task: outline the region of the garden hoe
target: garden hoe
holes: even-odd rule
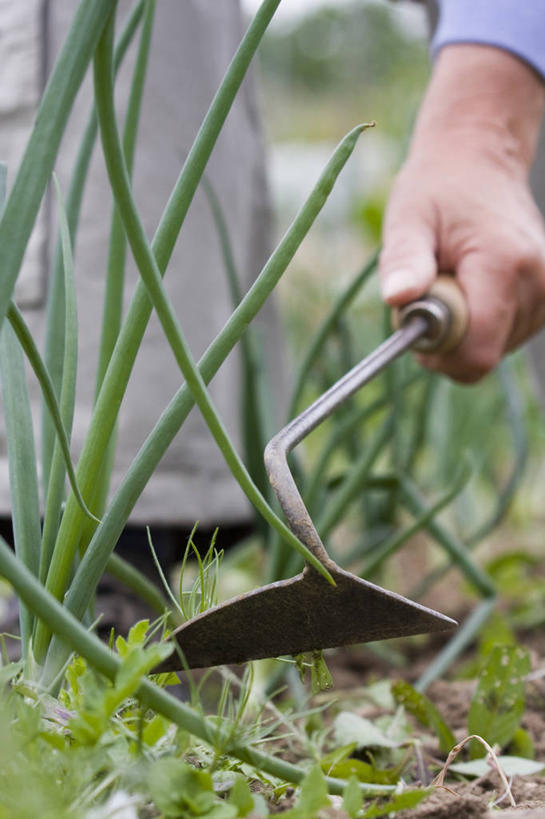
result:
[[[206,667],[249,661],[416,634],[449,630],[458,624],[452,619],[360,578],[340,568],[328,555],[304,505],[288,466],[287,457],[291,450],[350,396],[409,348],[427,352],[445,352],[454,348],[464,335],[467,323],[467,309],[461,291],[450,276],[440,276],[426,296],[406,305],[395,313],[396,332],[277,434],[267,445],[265,459],[269,479],[292,531],[330,573],[334,585],[309,564],[295,577],[269,584],[214,607],[183,624],[172,633],[183,655],[184,663],[175,651],[157,670]]]

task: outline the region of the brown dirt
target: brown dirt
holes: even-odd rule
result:
[[[395,814],[396,819],[500,819],[545,819],[545,777],[514,777],[511,787],[516,807],[511,806],[497,772],[492,772],[474,781],[458,781],[452,776],[446,778],[446,787],[437,788],[416,808]],[[389,658],[382,658],[367,647],[352,647],[340,650],[328,656],[328,664],[335,683],[333,694],[372,720],[381,713],[368,706],[364,708],[358,698],[361,687],[372,680],[402,677],[414,683],[441,646],[441,637],[433,637],[426,641],[402,641],[403,667],[395,668],[395,651]],[[545,761],[545,633],[536,628],[530,635],[522,635],[521,642],[530,649],[534,678],[527,683],[525,712],[522,724],[534,741],[536,759]],[[467,713],[475,685],[474,681],[452,679],[435,681],[426,692],[458,739],[463,739],[466,734]],[[102,613],[105,633],[114,622],[119,632],[127,631],[131,624],[148,612],[135,599],[128,604],[127,595],[121,596],[116,583],[112,580],[112,589],[108,587],[98,601],[97,609]],[[423,757],[426,763],[427,781],[416,781],[415,785],[428,785],[443,757],[429,732],[421,735]],[[332,807],[320,814],[320,819],[347,819],[340,797],[332,797]],[[281,801],[271,807],[273,812],[280,815],[296,803],[295,791],[288,791]],[[16,609],[9,612],[14,622],[9,624],[15,630]],[[17,652],[18,644],[14,642],[10,648]],[[415,735],[420,730],[415,723]],[[458,619],[465,619],[463,611]]]
[[[492,770],[487,775],[473,781],[462,781],[448,775],[444,787],[437,788],[416,808],[395,814],[396,819],[494,819],[545,819],[545,776],[515,777],[510,785],[516,806],[512,807],[498,773]],[[352,701],[360,687],[370,680],[387,676],[391,678],[400,677],[413,681],[429,660],[428,650],[414,652],[410,665],[399,673],[385,662],[375,657],[363,647],[339,651],[330,658],[329,666],[334,678],[336,691],[341,699],[345,691]],[[520,639],[530,650],[534,678],[528,681],[526,689],[526,708],[522,725],[530,734],[534,743],[536,760],[545,760],[545,641],[540,633],[533,633]],[[438,680],[430,686],[427,693],[459,741],[466,736],[467,715],[475,684],[474,680]],[[436,770],[443,757],[433,737],[429,734],[422,734],[422,754],[431,771]],[[328,818],[344,819],[346,815],[337,801],[337,806],[323,815]],[[379,714],[366,708],[365,715],[372,719]],[[431,783],[420,781],[416,785],[427,785]],[[415,724],[415,733],[423,730]],[[432,653],[437,648],[431,645]]]

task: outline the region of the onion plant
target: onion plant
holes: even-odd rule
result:
[[[175,242],[228,113],[279,0],[265,0],[247,30],[203,122],[166,206],[153,241],[148,245],[130,188],[130,173],[155,6],[154,0],[136,3],[114,50],[115,3],[81,3],[45,90],[38,116],[0,221],[0,234],[11,238],[4,241],[0,320],[7,315],[11,322],[2,329],[2,382],[9,441],[16,559],[42,583],[45,592],[63,603],[63,609],[82,619],[105,568],[121,573],[158,603],[144,578],[137,578],[111,553],[136,501],[194,403],[198,405],[232,472],[258,511],[282,538],[327,577],[327,572],[278,517],[256,485],[229,438],[205,388],[273,290],[320,211],[365,126],[358,126],[342,140],[294,221],[250,289],[199,363],[193,360],[162,282]],[[99,126],[115,204],[111,236],[96,403],[76,470],[70,461],[68,444],[75,402],[77,335],[72,255],[85,180]],[[65,207],[58,187],[60,237],[49,295],[45,357],[24,341],[25,326],[11,297],[28,239],[49,179],[73,100],[93,58],[96,102],[83,138]],[[95,486],[107,486],[113,458],[117,416],[144,332],[155,307],[185,380],[139,452],[110,505]],[[44,683],[55,679],[66,658],[66,646],[50,623],[22,604],[21,619],[24,656],[30,651]],[[44,395],[43,509],[40,502],[31,418],[21,359],[27,353]],[[113,82],[116,69],[139,26],[141,33],[123,142],[118,133],[113,106]],[[142,275],[124,319],[121,315],[125,247],[127,240]],[[64,499],[65,474],[70,477],[70,490]]]

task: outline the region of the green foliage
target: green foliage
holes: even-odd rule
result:
[[[324,773],[331,776],[347,780],[354,778],[361,783],[371,783],[387,785],[395,785],[399,780],[409,760],[410,752],[403,757],[398,764],[388,768],[379,768],[373,763],[365,762],[353,755],[359,749],[356,742],[332,751],[321,759],[321,767]]]
[[[538,557],[521,550],[516,550],[505,553],[489,562],[487,566],[488,571],[495,581],[502,598],[507,603],[508,621],[512,627],[525,628],[539,627],[545,620],[545,579],[541,571],[541,562]]]
[[[311,683],[311,689],[312,693],[318,693],[330,689],[334,684],[322,651],[316,651],[309,654],[304,653],[296,656],[295,661],[301,681],[305,681],[306,671],[310,669]]]
[[[296,24],[288,30],[270,34],[262,51],[262,65],[275,67],[277,76],[283,70],[290,70],[300,83],[309,89],[322,91],[333,84],[354,86],[361,85],[361,78],[365,77],[366,83],[387,82],[399,76],[399,66],[422,54],[419,44],[410,41],[397,26],[394,17],[387,7],[360,3],[342,3],[319,9]]]
[[[179,579],[179,606],[184,617],[187,621],[194,616],[205,611],[218,603],[218,589],[220,570],[224,555],[223,550],[218,552],[215,547],[217,529],[213,536],[207,552],[202,557],[194,542],[193,538],[196,528],[195,526],[190,535],[181,565]],[[189,556],[195,557],[197,564],[197,572],[189,590],[186,586],[186,570]]]
[[[363,806],[363,796],[359,786],[357,777],[351,776],[348,780],[347,784],[343,792],[343,808],[350,818],[351,819],[357,819]]]
[[[521,758],[534,759],[535,755],[535,749],[533,740],[529,732],[519,726],[515,731],[508,745],[508,750],[511,755]]]
[[[135,625],[126,639],[113,640],[123,661],[111,684],[95,673],[81,657],[75,657],[66,670],[65,682],[58,700],[36,692],[15,676],[18,669],[9,667],[12,686],[0,707],[0,730],[7,740],[0,752],[0,808],[14,804],[16,789],[22,787],[19,767],[36,774],[36,788],[17,816],[30,817],[41,800],[45,816],[78,817],[78,811],[124,797],[168,817],[221,819],[270,815],[264,796],[272,798],[273,790],[283,791],[282,781],[251,766],[237,764],[224,752],[223,739],[211,732],[211,743],[202,744],[187,733],[176,731],[170,719],[139,703],[133,696],[142,673],[155,661],[157,645],[149,643],[149,624],[144,621]],[[448,732],[429,701],[405,683],[393,684],[394,701],[380,690],[377,698],[392,713],[370,721],[348,711],[340,712],[319,763],[306,774],[296,794],[295,804],[284,813],[288,819],[318,819],[329,806],[328,788],[330,782],[342,782],[343,806],[349,817],[356,819],[386,816],[415,807],[431,790],[406,786],[400,793],[400,781],[410,784],[414,776],[415,737],[404,717],[405,708],[443,741]],[[255,724],[260,720],[252,709],[251,680],[240,692],[238,705],[218,711],[217,725],[238,724],[235,743],[260,742],[282,727],[288,736],[297,736],[296,723],[306,715],[289,713],[256,731]],[[512,755],[498,757],[506,775],[532,776],[542,770],[542,763]],[[479,759],[451,764],[452,773],[468,777],[480,776],[490,768],[487,760]],[[382,799],[369,801],[373,788],[384,788],[391,793]],[[253,794],[248,784],[251,779],[259,780],[265,796]],[[526,738],[513,734],[510,748],[523,747]],[[52,787],[52,777],[62,776],[65,788]],[[357,738],[350,744],[341,744],[350,733]],[[496,708],[493,724],[502,710]],[[373,699],[373,686],[369,687],[369,698]],[[518,673],[524,671],[519,657]],[[249,730],[243,733],[244,720]]]
[[[86,749],[72,749],[61,733],[53,731],[50,724],[44,722],[40,703],[31,702],[15,692],[8,696],[4,693],[0,705],[0,801],[0,818],[5,819],[32,819],[38,815],[47,819],[75,819],[82,814],[77,806],[85,788],[95,777],[102,776],[111,768],[110,760],[89,754]]]
[[[136,692],[143,677],[171,653],[172,647],[167,644],[151,643],[144,645],[149,623],[144,620],[132,627],[128,641],[119,636],[115,643],[122,660],[113,685],[101,679],[90,669],[86,669],[81,660],[77,661],[77,665],[68,676],[68,681],[72,680],[75,685],[74,691],[78,704],[78,715],[68,724],[76,743],[83,745],[93,745],[102,741],[112,718],[119,710],[122,704]],[[159,726],[157,725],[147,733],[153,738],[159,734]]]
[[[492,746],[505,747],[513,737],[523,715],[525,703],[524,678],[530,671],[530,662],[527,650],[515,645],[502,646],[498,645],[490,653],[480,674],[477,688],[470,707],[468,718],[468,733],[481,736]],[[472,757],[483,756],[484,749],[476,743],[471,748]]]
[[[401,705],[423,725],[433,729],[438,739],[440,750],[447,755],[456,742],[454,735],[441,717],[437,709],[428,698],[405,681],[399,680],[392,683],[392,692],[396,701]]]
[[[398,128],[416,102],[417,96],[428,73],[429,65],[424,42],[406,33],[398,24],[395,11],[382,4],[347,1],[322,6],[291,25],[272,29],[265,39],[260,53],[262,70],[266,80],[278,92],[291,99],[294,95],[303,104],[329,97],[336,98],[341,117],[343,107],[375,111],[382,125]],[[380,97],[387,94],[391,107],[390,112]],[[310,139],[316,139],[317,129],[307,134]]]
[[[405,791],[382,803],[376,803],[364,811],[361,815],[361,819],[377,819],[378,817],[389,816],[403,810],[409,810],[414,808],[430,794],[430,789],[419,788]]]
[[[336,717],[334,725],[336,741],[342,745],[354,745],[358,748],[391,749],[397,748],[406,741],[410,734],[406,730],[406,726],[389,718],[383,727],[379,721],[372,721],[351,712],[343,711]]]
[[[244,39],[198,136],[163,218],[152,247],[148,246],[128,184],[124,158],[116,130],[112,104],[113,95],[110,81],[113,71],[111,24],[105,31],[95,58],[97,101],[106,157],[118,206],[115,218],[121,215],[131,244],[147,284],[140,284],[134,296],[125,321],[119,330],[117,347],[109,346],[111,359],[101,387],[78,467],[78,483],[85,498],[95,498],[96,485],[107,486],[107,461],[111,463],[110,453],[104,463],[99,462],[112,439],[117,411],[151,310],[145,288],[153,288],[152,300],[160,299],[159,311],[184,372],[234,472],[246,487],[264,516],[297,549],[311,561],[315,560],[277,517],[253,484],[228,438],[207,394],[205,385],[226,357],[278,280],[322,207],[340,171],[349,157],[361,128],[354,129],[327,167],[312,194],[254,286],[244,299],[202,362],[202,374],[191,360],[170,305],[162,289],[161,276],[206,163],[256,47],[279,0],[266,0]],[[71,584],[66,601],[67,607],[79,617],[83,616],[118,536],[135,501],[172,438],[189,412],[193,399],[186,384],[179,394],[179,404],[175,401],[161,419],[142,452],[143,456],[130,472],[121,488],[98,529],[87,528],[74,496],[69,496],[56,532],[54,509],[48,516],[47,545],[42,573],[49,591],[59,598],[66,592],[77,547],[84,553],[90,537],[88,565],[85,557]],[[153,3],[149,2],[146,7],[142,37],[135,73],[133,100],[142,88],[142,69],[146,60]],[[33,647],[40,664],[45,660],[51,635],[42,623],[38,621]],[[46,660],[51,673],[57,673],[65,658],[56,643]],[[64,249],[68,248],[66,224],[75,233],[77,218],[68,212],[64,224]],[[132,133],[127,133],[127,142],[133,140],[138,117],[130,115]],[[93,140],[86,135],[85,152],[90,153]],[[65,347],[70,353],[72,343],[67,336]],[[130,493],[131,501],[128,505],[122,492]],[[111,237],[114,242],[119,232],[114,230]],[[101,359],[101,373],[107,363]],[[156,258],[162,258],[160,270]],[[77,178],[84,184],[84,174]],[[176,219],[169,218],[175,210]]]
[[[266,0],[250,26],[205,119],[164,212],[154,240],[148,243],[129,181],[137,129],[139,104],[150,40],[154,3],[150,0],[142,8],[142,27],[125,136],[122,142],[116,125],[113,82],[118,63],[113,44],[114,9],[95,48],[94,63],[96,112],[116,208],[111,237],[111,256],[124,259],[125,238],[120,230],[120,219],[142,277],[122,324],[117,313],[115,339],[103,345],[96,404],[78,466],[77,482],[82,498],[70,493],[60,516],[63,473],[53,469],[58,494],[47,517],[47,547],[42,550],[41,574],[49,591],[80,619],[91,605],[93,593],[135,501],[194,403],[198,405],[232,472],[262,517],[274,528],[284,545],[274,549],[272,569],[276,578],[291,572],[298,560],[295,550],[324,573],[324,568],[278,518],[235,449],[210,398],[206,386],[281,277],[325,203],[364,126],[354,127],[339,145],[298,214],[246,297],[234,292],[237,308],[199,365],[194,361],[162,282],[170,254],[218,136],[250,62],[279,1]],[[372,473],[377,462],[394,465],[393,482],[376,504],[366,498],[360,508],[370,535],[396,528],[398,485],[405,466],[412,466],[426,450],[421,419],[405,436],[400,426],[399,397],[403,389],[388,377],[378,392],[383,408],[392,407],[377,433],[376,417],[360,418],[373,439],[367,448],[360,443],[350,406],[345,409],[338,420],[351,422],[334,455],[356,455],[354,469],[345,469],[336,492],[315,493],[316,508],[323,508],[321,527],[329,535],[353,508],[362,492],[377,477]],[[148,438],[97,529],[85,520],[82,497],[102,514],[103,501],[96,487],[108,485],[117,414],[153,305],[186,381]],[[61,210],[62,236],[60,257],[65,259],[65,314],[60,323],[65,327],[64,352],[75,360],[74,318],[69,234],[77,228],[77,207],[70,204],[70,212]],[[350,365],[356,352],[351,337],[351,323],[345,310],[372,268],[348,287],[350,297],[334,307],[335,321],[328,326],[338,345],[337,364]],[[38,619],[32,644],[39,664],[47,667],[46,685],[58,674],[68,655],[43,622]],[[200,591],[182,592],[182,608],[187,618],[214,602],[219,560],[207,557],[200,567]],[[385,542],[393,552],[415,531],[427,524],[440,508],[434,504],[417,516],[413,527]],[[394,36],[395,25],[384,12],[367,9],[365,26],[377,24],[387,36]],[[233,275],[228,237],[221,229],[221,202],[213,203],[227,270]],[[314,662],[313,685],[322,687],[328,683],[322,665]],[[120,304],[120,292],[107,289],[104,315],[109,315],[110,302]],[[68,367],[67,401],[73,402],[73,368]],[[325,488],[334,485],[324,457],[322,474]],[[470,577],[476,570],[468,557],[461,566]],[[359,24],[349,21],[349,39]],[[85,154],[93,147],[86,135]],[[316,352],[328,338],[322,334]],[[122,265],[112,278],[122,278]],[[76,568],[78,549],[83,558]]]
[[[0,375],[8,448],[14,543],[17,557],[33,574],[38,575],[40,558],[40,530],[38,482],[32,422],[24,364],[24,357],[13,330],[9,323],[4,323],[0,335]],[[27,658],[34,622],[34,616],[31,609],[21,605],[20,620],[23,658]]]
[[[479,636],[478,656],[481,662],[485,662],[493,650],[498,646],[513,646],[516,642],[516,637],[506,617],[498,612],[494,612],[481,629]]]
[[[329,806],[329,800],[326,782],[322,772],[319,766],[314,766],[310,771],[302,782],[299,797],[294,808],[283,813],[283,816],[287,819],[312,819],[318,815],[322,808]]]
[[[312,656],[311,679],[311,689],[313,693],[317,693],[321,691],[327,690],[333,687],[333,680],[322,651],[315,651]]]
[[[153,763],[148,776],[148,782],[152,797],[158,807],[166,817],[177,817],[181,819],[197,816],[217,816],[214,807],[216,799],[213,788],[213,781],[211,775],[177,759],[171,758],[163,758]]]
[[[378,246],[381,240],[384,212],[386,204],[384,196],[378,195],[374,197],[368,196],[363,200],[356,203],[353,212],[353,218],[356,225],[363,228],[364,234],[370,243]]]
[[[236,816],[245,817],[252,813],[256,804],[254,797],[246,780],[241,776],[236,776],[230,795],[230,801],[236,808],[238,812]]]
[[[66,671],[66,683],[58,700],[36,692],[19,679],[0,701],[0,817],[25,819],[37,816],[77,819],[88,815],[88,809],[108,803],[109,797],[125,795],[131,803],[161,810],[165,816],[182,817],[205,816],[211,819],[227,819],[252,814],[268,816],[263,800],[252,795],[244,778],[237,774],[230,775],[227,799],[208,766],[211,759],[205,748],[174,731],[170,721],[148,709],[143,709],[131,695],[150,662],[156,662],[156,646],[142,646],[147,634],[144,622],[133,629],[128,641],[116,641],[124,658],[115,682],[110,685],[89,668],[83,659],[76,656]],[[33,788],[24,785],[30,775]],[[187,755],[192,761],[185,761],[180,755]]]

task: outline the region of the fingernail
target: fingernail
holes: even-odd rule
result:
[[[381,288],[382,296],[385,301],[395,300],[402,296],[406,296],[408,291],[414,290],[416,279],[414,271],[407,269],[397,269],[383,276],[381,283]]]

